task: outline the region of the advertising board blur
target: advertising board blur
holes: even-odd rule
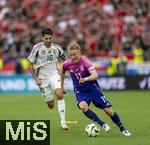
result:
[[[104,77],[100,77],[98,80],[99,83],[102,90],[130,90],[134,89],[143,90],[150,90],[150,75],[142,75],[138,76],[122,76]],[[0,75],[0,93],[32,93],[39,92],[38,88],[36,85],[34,80],[31,75],[13,75],[9,76],[5,75]],[[69,76],[68,78],[65,79],[65,87],[68,92],[73,91],[73,86],[72,81]]]

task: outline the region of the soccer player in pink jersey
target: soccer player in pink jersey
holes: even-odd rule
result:
[[[78,107],[82,110],[83,114],[90,119],[98,123],[107,133],[110,129],[110,127],[96,115],[96,113],[90,109],[89,110],[89,106],[91,102],[98,108],[103,109],[106,114],[111,118],[113,122],[117,125],[124,136],[130,136],[131,134],[123,125],[117,113],[113,111],[112,106],[100,89],[100,87],[97,81],[98,75],[95,69],[89,59],[83,56],[81,56],[80,50],[80,46],[75,42],[71,42],[68,47],[68,53],[70,58],[66,60],[63,64],[61,74],[61,87],[64,91],[64,85],[65,73],[67,70],[70,74],[71,78],[73,82],[74,90],[74,94],[75,92]]]

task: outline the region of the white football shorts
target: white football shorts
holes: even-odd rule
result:
[[[54,96],[54,93],[57,88],[61,88],[60,75],[57,73],[50,76],[50,78],[42,79],[41,78],[42,82],[42,83],[40,87],[39,86],[40,90],[41,93],[43,97],[44,95],[44,98],[45,102],[49,102],[49,101],[53,100]]]

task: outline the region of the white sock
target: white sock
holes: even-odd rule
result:
[[[62,100],[58,100],[58,111],[62,122],[65,122],[65,102],[63,98]]]

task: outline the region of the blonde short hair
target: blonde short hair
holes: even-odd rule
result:
[[[70,50],[76,50],[74,49],[80,50],[80,46],[77,42],[73,41],[71,42],[70,42],[67,48],[68,52]]]

